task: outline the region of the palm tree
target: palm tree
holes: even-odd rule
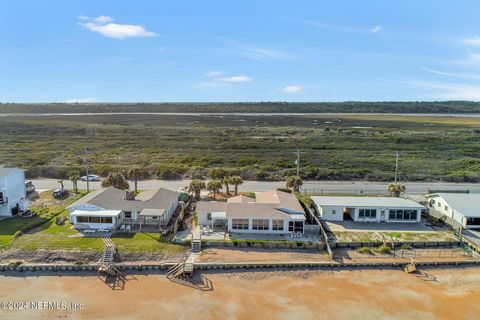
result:
[[[72,170],[67,173],[68,179],[72,181],[73,187],[75,193],[78,193],[78,185],[77,183],[80,178],[80,172],[77,170]]]
[[[143,169],[138,167],[137,167],[130,169],[127,174],[128,178],[134,181],[134,190],[136,194],[138,191],[138,180],[142,178],[142,176],[143,178],[145,173]]]
[[[286,182],[286,186],[287,188],[291,188],[294,192],[298,192],[300,187],[303,183],[300,177],[298,176],[287,176],[285,182]]]
[[[216,195],[218,191],[222,188],[222,184],[221,180],[209,180],[207,184],[207,190],[212,191],[214,199],[216,199]]]
[[[406,186],[403,184],[390,184],[387,189],[388,191],[392,196],[399,197],[401,193],[407,192],[406,191]]]
[[[108,174],[108,175],[103,181],[102,179],[101,186],[104,188],[111,187],[109,186],[115,187],[115,188],[124,190],[129,189],[129,185],[128,182],[122,174],[117,172],[112,172]]]
[[[222,180],[223,183],[226,189],[226,191],[227,197],[230,193],[229,187],[230,179],[232,177],[229,177],[225,176]]]
[[[206,186],[205,182],[199,179],[193,179],[190,183],[188,189],[189,192],[193,192],[195,196],[196,200],[199,200],[201,191],[202,190],[206,188]]]
[[[238,195],[238,185],[244,184],[242,183],[244,182],[243,179],[239,176],[232,176],[229,178],[229,182],[234,185],[235,189],[235,195]]]

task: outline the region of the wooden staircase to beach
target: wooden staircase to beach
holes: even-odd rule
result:
[[[103,274],[105,277],[110,276],[120,277],[125,278],[122,272],[120,266],[115,265],[114,259],[117,254],[117,250],[116,246],[112,240],[108,237],[102,237],[104,244],[104,250],[100,259],[98,262],[98,270],[97,272],[99,276]]]

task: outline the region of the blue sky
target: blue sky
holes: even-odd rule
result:
[[[44,0],[40,1],[4,0],[0,8],[0,102],[149,102],[178,101],[183,102],[236,101],[453,100],[480,100],[480,1],[413,0],[287,1],[283,0],[193,1],[130,1]]]

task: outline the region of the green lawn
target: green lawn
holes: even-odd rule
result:
[[[38,215],[32,218],[26,218],[16,217],[3,220],[0,221],[0,249],[11,248],[30,250],[44,249],[59,250],[66,250],[99,251],[103,250],[103,242],[101,238],[81,237],[80,233],[71,228],[71,224],[67,220],[63,226],[60,226],[55,223],[56,214],[61,210],[60,215],[67,216],[68,212],[64,207],[75,201],[86,193],[82,193],[63,200],[61,205],[56,204],[47,208],[37,209],[33,209]],[[185,250],[185,246],[164,242],[158,233],[139,233],[133,234],[119,233],[111,237],[116,244],[120,252],[159,252],[180,253]],[[16,232],[41,222],[45,223],[15,239],[11,239]],[[49,194],[40,195],[41,198],[48,198]]]
[[[75,230],[71,228],[71,226],[68,222],[62,226],[56,225],[53,220],[52,222],[47,223],[15,240],[12,244],[12,248],[28,250],[46,249],[57,250],[64,250],[99,251],[103,250],[103,242],[101,238],[83,237]],[[124,233],[118,233],[111,237],[120,252],[161,252],[180,253],[185,250],[185,246],[161,242],[159,233],[134,233],[130,234]]]
[[[36,216],[32,218],[26,218],[16,217],[0,220],[0,249],[6,248],[9,244],[14,234],[18,231],[26,227],[37,223],[44,219],[40,216]]]

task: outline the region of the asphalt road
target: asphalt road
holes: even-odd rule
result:
[[[302,191],[306,189],[309,192],[321,193],[322,191],[326,193],[345,193],[360,194],[361,192],[368,193],[386,193],[388,183],[382,182],[348,181],[304,181]],[[466,183],[455,183],[437,182],[433,183],[423,182],[414,182],[410,183],[406,183],[407,193],[412,194],[422,194],[426,193],[428,189],[441,190],[461,190],[469,189],[471,192],[480,193],[480,184]],[[189,184],[189,180],[175,180],[171,181],[157,180],[145,180],[137,182],[139,189],[152,189],[161,187],[173,190],[177,190],[181,187],[185,186]],[[284,182],[245,181],[245,183],[239,186],[239,191],[253,191],[253,192],[270,190],[279,187],[285,187]],[[37,189],[57,189],[61,186],[56,179],[34,179],[32,181]],[[90,188],[94,190],[101,188],[100,182],[90,182]],[[72,189],[72,182],[65,179],[64,184],[67,189]],[[86,189],[86,182],[79,181],[77,186],[81,189]],[[130,188],[133,188],[133,182],[130,182]]]

